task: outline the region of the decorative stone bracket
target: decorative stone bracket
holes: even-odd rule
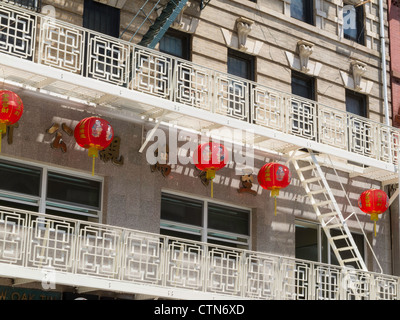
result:
[[[238,49],[241,51],[247,51],[247,49],[248,49],[246,45],[247,39],[248,34],[251,32],[253,21],[249,19],[242,17],[241,17],[236,20],[236,28],[238,36]]]
[[[366,70],[366,64],[362,62],[357,60],[353,60],[352,62],[351,60],[351,70],[353,77],[354,84],[354,88],[356,91],[360,91],[362,90],[361,85],[362,76],[365,74]]]
[[[236,20],[234,28],[236,32],[232,32],[226,29],[222,28],[221,29],[226,45],[231,48],[253,55],[258,55],[263,45],[263,42],[256,40],[249,40],[248,36],[252,29],[252,26],[255,22],[245,17],[241,17]]]
[[[297,44],[297,49],[299,54],[300,62],[300,68],[302,72],[306,73],[310,71],[310,69],[308,65],[309,63],[309,58],[310,56],[313,52],[313,48],[314,44],[310,42],[304,40],[300,40]]]
[[[296,53],[297,51],[298,55],[292,53],[288,51],[285,51],[286,57],[291,68],[313,76],[318,76],[322,67],[322,64],[318,62],[309,62],[309,58],[313,52],[314,48],[314,44],[305,40],[301,40],[297,42]]]
[[[344,71],[340,71],[341,76],[344,86],[350,89],[364,93],[368,94],[372,91],[373,82],[362,78],[367,70],[366,64],[360,61],[356,60],[352,60],[350,64],[350,68],[349,73]]]

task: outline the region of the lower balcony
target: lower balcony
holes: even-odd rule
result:
[[[41,214],[4,207],[0,207],[0,277],[13,279],[16,283],[39,282],[45,290],[54,284],[74,287],[84,292],[97,291],[112,291],[153,298],[172,299],[202,299],[317,300],[399,300],[399,278],[397,277],[273,255],[267,253],[236,249],[116,227]]]

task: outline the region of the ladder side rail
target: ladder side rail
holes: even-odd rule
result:
[[[340,180],[341,179],[337,179],[341,187],[342,191],[343,191],[348,202],[351,208],[352,212],[346,219],[347,220],[350,216],[354,215],[365,239],[368,246],[380,270],[380,273],[383,274],[383,270],[374,251],[370,242],[368,239],[367,235],[365,234],[364,229],[353,206]],[[336,176],[338,177],[338,174],[333,164],[330,156],[328,154],[328,158],[334,171]]]
[[[368,270],[362,257],[352,236],[349,228],[334,197],[328,184],[325,178],[321,168],[313,152],[311,151],[310,150],[310,154],[313,161],[316,165],[316,168],[322,179],[322,181],[332,201],[332,203],[335,209],[338,214],[338,218],[340,219],[341,223],[351,245],[354,249],[354,253],[355,253],[357,258],[359,261],[361,267],[364,271],[368,271]]]

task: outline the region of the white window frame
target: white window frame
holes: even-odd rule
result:
[[[171,195],[184,198],[192,199],[195,201],[199,201],[203,202],[202,221],[203,226],[195,226],[162,219],[160,217],[160,229],[164,229],[174,231],[178,230],[174,228],[169,228],[164,225],[167,224],[171,224],[185,228],[188,228],[199,231],[198,233],[189,231],[185,233],[200,234],[201,238],[201,242],[207,243],[209,239],[213,240],[222,241],[228,243],[240,244],[247,247],[248,250],[251,250],[252,246],[251,240],[252,238],[252,209],[247,207],[240,206],[226,202],[192,194],[170,190],[162,189],[161,194]],[[232,233],[214,229],[208,228],[208,204],[210,203],[242,210],[248,211],[249,215],[248,236],[240,234]],[[232,235],[247,239],[247,243],[235,241],[223,240],[221,238],[215,237],[210,236],[209,233],[214,231],[227,236]]]
[[[38,207],[38,213],[45,213],[47,208],[56,210],[62,212],[88,217],[94,222],[98,222],[102,221],[104,187],[104,177],[96,175],[94,176],[81,172],[40,163],[22,160],[1,155],[0,159],[17,165],[33,167],[41,171],[40,189],[40,193],[38,197],[2,190],[0,190],[0,199],[7,201],[25,204]],[[100,198],[99,209],[95,210],[91,208],[88,209],[96,213],[87,213],[79,211],[79,209],[87,209],[84,205],[79,205],[75,206],[70,204],[65,204],[65,206],[55,206],[51,203],[57,204],[54,201],[46,200],[47,194],[47,180],[49,171],[60,174],[62,174],[94,181],[101,183],[100,192]]]

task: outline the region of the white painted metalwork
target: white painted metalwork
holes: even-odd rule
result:
[[[78,287],[84,286],[93,290],[114,290],[122,292],[133,292],[171,298],[177,298],[171,294],[181,292],[179,297],[184,299],[222,297],[234,299],[267,299],[324,300],[355,299],[400,300],[399,288],[400,278],[351,268],[329,265],[263,253],[226,247],[111,226],[64,218],[4,207],[0,207],[0,276],[29,279],[33,281],[41,281],[40,272],[48,270],[54,273],[53,277],[57,283]]]
[[[355,243],[348,226],[346,220],[339,207],[322,170],[313,152],[309,150],[311,161],[304,161],[305,157],[309,153],[301,153],[297,156],[297,151],[293,152],[291,158],[293,164],[302,185],[316,213],[318,219],[325,233],[329,243],[340,265],[344,267],[352,263],[356,264],[357,269],[367,271],[366,265]],[[332,229],[338,230],[338,235],[332,234]],[[306,164],[300,165],[300,158]]]

